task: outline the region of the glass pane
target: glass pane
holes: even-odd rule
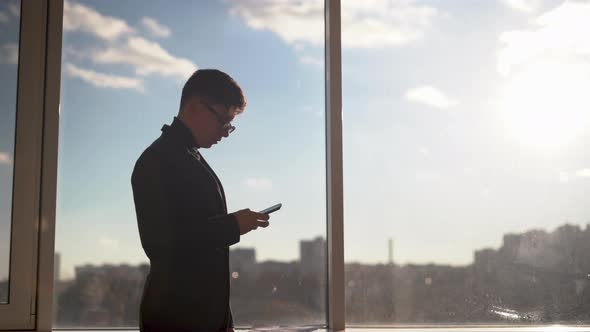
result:
[[[20,26],[20,1],[4,1],[0,6],[0,110],[0,166],[0,303],[8,303],[11,234],[14,161],[14,147],[16,131],[16,104],[18,69],[18,58]]]
[[[170,125],[178,110],[183,84],[196,68],[218,68],[232,76],[243,88],[248,104],[244,113],[237,116],[233,123],[237,129],[213,148],[199,150],[223,183],[229,212],[250,208],[256,212],[279,202],[283,203],[282,209],[272,214],[270,227],[244,234],[238,243],[230,247],[228,280],[231,284],[231,307],[235,326],[326,325],[326,250],[324,76],[324,6],[321,0],[302,7],[298,2],[281,4],[234,1],[184,1],[65,1],[60,123],[56,249],[55,326],[61,328],[137,328],[145,278],[151,267],[140,241],[130,177],[138,157],[161,133],[163,124]]]
[[[346,307],[348,325],[493,324],[589,324],[590,292],[588,277],[590,270],[590,211],[588,201],[590,190],[590,93],[590,65],[588,32],[590,28],[590,2],[573,1],[370,1],[342,0],[342,20],[344,124]]]

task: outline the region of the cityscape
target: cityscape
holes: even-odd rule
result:
[[[583,228],[575,225],[565,224],[550,232],[537,229],[520,234],[505,234],[500,248],[475,250],[472,264],[466,266],[397,264],[393,260],[393,242],[389,241],[389,263],[383,264],[347,263],[345,267],[346,307],[347,325],[516,324],[552,324],[556,323],[581,324],[590,322],[590,224]],[[235,326],[325,326],[327,285],[326,268],[326,242],[321,236],[310,240],[300,240],[300,259],[292,262],[257,261],[255,248],[239,248],[231,250],[230,261],[232,295],[231,303]],[[59,280],[60,254],[55,254],[55,326],[63,327],[136,327],[144,279],[149,271],[149,265],[85,265],[75,267],[75,279]],[[7,298],[7,281],[0,283],[0,298]]]

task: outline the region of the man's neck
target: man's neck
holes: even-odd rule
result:
[[[197,148],[199,148],[201,147],[197,138],[195,134],[195,130],[189,125],[189,121],[185,118],[184,113],[181,112],[177,117],[182,124],[183,125],[188,129],[192,136],[194,141],[196,144]]]

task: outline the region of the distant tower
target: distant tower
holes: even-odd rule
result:
[[[326,242],[322,237],[318,236],[312,240],[300,240],[300,257],[301,271],[304,276],[312,277],[319,281],[325,282],[326,278]]]
[[[393,239],[391,238],[389,238],[388,242],[389,252],[388,250],[389,255],[389,259],[388,261],[389,265],[393,265]]]
[[[389,312],[388,320],[393,322],[396,318],[396,288],[395,267],[393,261],[393,239],[389,237],[388,242],[388,249],[389,259],[388,263],[390,272],[390,295],[389,302],[385,304],[389,306],[385,309]]]

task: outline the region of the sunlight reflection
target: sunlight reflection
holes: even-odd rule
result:
[[[545,148],[553,148],[562,146],[572,142],[587,126],[589,118],[587,110],[590,105],[590,98],[586,89],[590,82],[590,66],[583,64],[567,64],[546,62],[528,65],[526,69],[517,74],[513,78],[505,87],[501,101],[501,107],[507,129],[521,144]]]

